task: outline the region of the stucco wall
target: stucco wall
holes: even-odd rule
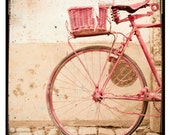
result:
[[[89,0],[85,2],[85,4],[83,0],[70,1],[72,0],[22,0],[12,0],[10,4],[11,6],[10,13],[11,11],[10,22],[10,33],[9,56],[9,121],[36,120],[50,120],[50,118],[47,111],[45,98],[46,90],[46,86],[51,72],[55,65],[65,56],[71,51],[67,43],[67,38],[68,34],[65,26],[65,22],[68,18],[67,9],[72,6],[88,4],[92,1]],[[143,55],[136,41],[136,37],[132,40],[134,41],[127,50],[127,54],[131,54],[129,55],[136,60],[146,76],[150,87],[150,72],[146,66],[146,60],[142,57]],[[106,45],[110,46],[111,44],[112,38],[107,36],[101,36],[95,37],[78,39],[72,40],[76,48],[97,43]],[[112,25],[113,30],[118,31],[122,31],[126,34],[129,32],[128,23],[117,25],[114,22]],[[146,29],[141,31],[144,39],[148,44],[148,48],[150,51],[150,40],[152,32],[151,29]],[[116,3],[133,3],[138,2],[135,0],[120,0]],[[150,22],[150,18],[138,20],[139,23]],[[139,10],[140,14],[146,10]],[[107,39],[107,43],[103,43],[106,41]],[[140,54],[140,57],[136,56]]]
[[[25,44],[11,44],[9,54],[10,52],[9,59],[10,61],[9,64],[9,118],[11,120],[48,120],[49,118],[46,107],[45,95],[46,93],[46,86],[51,73],[53,69],[60,61],[67,54],[71,51],[66,43],[60,44],[49,44],[51,43],[43,44],[38,44],[29,43]],[[136,57],[138,55],[142,56],[142,53],[134,43],[129,50],[128,48],[127,54],[130,54],[132,50],[137,53],[132,56],[133,59],[140,61],[139,66],[144,69],[143,71],[149,80],[149,72],[146,67],[146,61],[141,57]],[[83,45],[79,44],[78,47],[80,47]],[[89,45],[88,43],[84,45]],[[98,44],[101,45],[103,44]]]
[[[11,0],[11,9],[10,30],[10,43],[28,43],[32,42],[39,43],[47,43],[66,42],[68,34],[65,25],[66,20],[69,21],[69,19],[67,9],[71,7],[80,6],[88,6],[94,4],[89,0],[75,0],[77,1],[65,0],[60,1],[58,0],[21,0],[23,1],[15,0]],[[129,23],[125,23],[121,24],[118,27],[114,22],[112,25],[113,30],[118,31],[129,31]],[[117,4],[122,3],[126,4],[127,3],[134,3],[138,1],[132,0],[122,0],[120,1],[115,1]],[[149,40],[149,29],[146,29],[144,33],[143,33],[145,41],[148,42]],[[140,18],[138,22],[142,23],[146,23],[150,21],[150,17],[146,17],[148,18],[141,19]],[[141,13],[146,11],[142,9],[137,12]],[[127,15],[124,11],[121,15],[123,16]],[[142,0],[138,0],[139,2]]]

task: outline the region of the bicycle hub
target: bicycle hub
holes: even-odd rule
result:
[[[101,102],[101,101],[103,98],[103,93],[99,91],[95,91],[92,96],[94,101],[97,102]]]

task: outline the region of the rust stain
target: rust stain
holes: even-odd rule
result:
[[[24,92],[23,92],[21,87],[19,83],[13,91],[13,94],[16,96],[23,96],[24,94]]]
[[[35,67],[33,68],[28,69],[28,72],[33,75],[37,74],[36,73],[36,71],[40,66],[41,65],[37,64],[33,66]]]
[[[34,69],[28,69],[28,72],[33,75],[37,74],[36,73]]]
[[[22,82],[24,81],[23,78],[18,78],[19,81]]]
[[[54,87],[53,89],[53,93],[54,92],[56,96],[59,96],[59,89],[58,89]]]
[[[68,96],[66,95],[63,96],[65,97],[63,98],[68,99]]]
[[[40,66],[41,65],[37,64],[36,63],[35,68],[39,68]]]
[[[59,93],[59,89],[58,89],[54,87],[53,90],[54,92],[58,94]]]
[[[34,82],[30,84],[29,87],[31,88],[35,88],[36,86]]]

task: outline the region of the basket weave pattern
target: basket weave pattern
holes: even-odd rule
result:
[[[68,10],[70,22],[71,28],[71,33],[74,35],[79,36],[88,35],[92,35],[101,33],[106,32],[106,24],[107,12],[107,8],[105,7],[99,7],[99,17],[97,17],[97,26],[95,29],[95,19],[93,17],[93,8],[91,7],[75,7],[77,8],[72,8]]]

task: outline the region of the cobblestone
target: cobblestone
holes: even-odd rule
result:
[[[9,128],[9,132],[12,133],[14,133],[16,131],[15,128]]]
[[[116,135],[121,135],[122,133],[125,129],[123,129],[119,128],[121,129],[116,129],[115,131]]]
[[[98,135],[115,135],[115,133],[112,129],[106,128],[99,128],[98,131]]]
[[[79,135],[96,135],[97,133],[97,129],[94,127],[80,127],[79,129],[79,133],[78,131]]]
[[[64,135],[54,126],[45,126],[39,127],[41,126],[34,127],[36,126],[33,126],[29,127],[10,127],[9,130],[10,134],[8,135]],[[67,127],[72,134],[75,135],[121,135],[123,129],[119,128],[115,129],[111,129],[110,127],[106,128],[108,127]],[[152,132],[147,126],[143,126],[138,128],[133,135],[161,135],[158,133]]]
[[[159,135],[161,134],[155,133],[148,133],[145,135]]]
[[[45,135],[45,131],[43,130],[37,130],[39,131],[35,131],[34,130],[33,135]]]
[[[30,128],[21,128],[23,127],[19,128],[21,127],[15,129],[17,130],[15,131],[20,132],[30,132]]]
[[[58,135],[59,134],[57,129],[51,129],[48,133],[47,135]]]
[[[12,134],[13,135],[32,135],[32,133],[28,132],[19,132]]]

